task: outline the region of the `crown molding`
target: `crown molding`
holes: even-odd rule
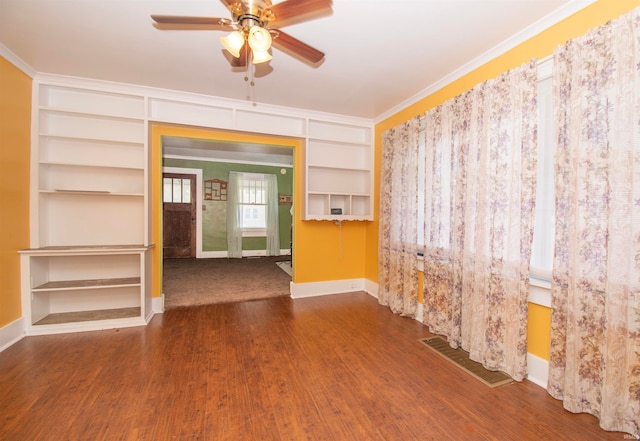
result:
[[[466,75],[547,29],[572,15],[596,2],[598,0],[571,0],[552,12],[543,17],[529,26],[500,43],[479,56],[471,60],[452,72],[411,97],[403,101],[374,119],[377,124],[398,113],[413,104],[425,98]]]
[[[20,70],[27,75],[32,78],[36,75],[37,71],[8,49],[8,48],[0,43],[0,55]]]

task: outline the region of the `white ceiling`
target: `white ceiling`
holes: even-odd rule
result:
[[[224,33],[217,31],[162,31],[152,26],[151,14],[231,17],[220,0],[0,0],[0,55],[14,55],[35,71],[148,86],[242,100],[248,97],[255,102],[366,118],[376,120],[461,75],[501,52],[592,2],[594,0],[334,0],[332,13],[313,20],[282,28],[289,34],[326,53],[325,61],[315,68],[275,49],[269,67],[271,72],[256,79],[254,93],[250,94],[242,72],[233,71],[223,55],[219,39]]]

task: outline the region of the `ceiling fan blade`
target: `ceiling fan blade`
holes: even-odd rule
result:
[[[181,30],[185,29],[198,30],[233,30],[230,20],[225,18],[209,17],[180,16],[164,15],[151,15],[151,17],[157,24],[157,28],[165,30]]]
[[[332,0],[286,0],[267,8],[272,12],[276,19],[271,20],[270,24],[274,25],[283,26],[282,23],[293,20],[297,22],[309,19],[314,18],[313,14],[325,10],[329,10],[332,5]]]
[[[325,54],[322,52],[291,36],[278,29],[269,30],[273,39],[272,43],[275,47],[303,58],[314,64],[319,62],[324,58]]]

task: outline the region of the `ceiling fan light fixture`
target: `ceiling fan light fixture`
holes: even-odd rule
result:
[[[220,40],[225,49],[230,53],[236,58],[240,58],[240,52],[243,46],[245,41],[243,35],[238,31],[232,31],[229,35],[220,38]]]
[[[272,38],[270,34],[267,30],[260,26],[255,25],[250,28],[248,37],[248,41],[249,45],[254,52],[265,52],[269,50],[272,42]]]
[[[267,51],[254,51],[256,50],[252,51],[253,55],[253,64],[257,64],[261,63],[266,62],[272,59],[272,55]]]

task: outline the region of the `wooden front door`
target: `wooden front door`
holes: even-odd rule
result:
[[[196,257],[196,196],[195,175],[168,173],[163,173],[163,252],[165,258],[183,258]]]

